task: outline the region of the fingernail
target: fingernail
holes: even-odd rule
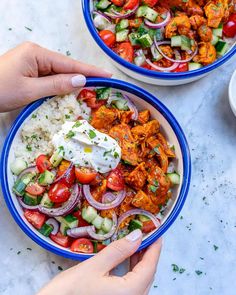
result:
[[[111,76],[114,74],[109,71],[110,70],[103,69],[104,72]]]
[[[73,76],[71,80],[72,86],[76,88],[81,87],[83,87],[86,83],[86,77],[82,75],[75,75],[77,76]]]
[[[133,231],[128,235],[127,234],[126,239],[131,242],[135,242],[136,241],[142,237],[142,233],[140,229],[137,229]]]

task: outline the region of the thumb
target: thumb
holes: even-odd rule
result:
[[[31,99],[37,99],[45,96],[58,95],[62,95],[67,94],[76,90],[81,87],[83,87],[86,83],[86,77],[80,74],[79,75],[71,74],[56,74],[58,75],[46,76],[47,77],[32,78],[28,79],[28,87]]]
[[[141,243],[142,239],[142,234],[141,230],[138,229],[133,231],[128,235],[124,238],[116,241],[112,243],[108,246],[105,249],[94,256],[90,261],[92,265],[93,270],[105,273],[109,272],[111,270],[133,254],[135,253]]]

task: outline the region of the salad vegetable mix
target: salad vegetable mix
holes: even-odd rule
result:
[[[121,57],[127,61],[141,67],[151,70],[162,72],[182,72],[195,70],[212,63],[218,58],[222,57],[230,48],[233,39],[236,35],[236,24],[235,1],[227,0],[138,0],[100,0],[94,2],[94,9],[92,13],[94,24],[98,31],[99,36],[104,42],[110,48]]]
[[[137,228],[142,230],[144,236],[151,232],[160,226],[160,220],[157,216],[161,209],[165,207],[172,194],[173,186],[180,184],[180,176],[175,170],[174,160],[176,156],[173,147],[171,148],[160,130],[160,124],[157,119],[152,119],[148,109],[139,111],[128,96],[110,88],[101,88],[89,89],[83,88],[78,96],[78,101],[84,101],[91,110],[91,116],[89,120],[85,120],[81,117],[77,121],[64,123],[52,139],[54,150],[53,154],[47,155],[43,154],[38,156],[30,167],[25,161],[17,157],[11,166],[12,173],[16,176],[13,190],[24,212],[24,218],[43,235],[63,247],[70,248],[72,252],[89,253],[97,253],[113,240],[121,238]]]

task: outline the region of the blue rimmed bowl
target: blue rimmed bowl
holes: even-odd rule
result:
[[[140,110],[149,109],[152,117],[158,120],[161,125],[161,130],[169,142],[175,146],[176,158],[176,168],[181,176],[181,184],[174,189],[172,197],[162,215],[162,226],[154,232],[148,235],[143,241],[139,249],[140,250],[147,247],[165,233],[175,220],[179,214],[183,206],[188,193],[190,183],[191,171],[191,163],[188,145],[183,131],[173,115],[155,96],[140,88],[129,83],[113,79],[95,78],[88,78],[86,87],[110,87],[128,95]],[[0,170],[2,189],[5,200],[9,210],[16,222],[27,235],[39,245],[54,253],[67,258],[78,260],[83,260],[93,256],[90,254],[83,254],[75,253],[56,244],[50,239],[43,236],[24,218],[23,211],[11,189],[14,182],[14,178],[10,170],[10,164],[14,159],[14,150],[20,137],[22,126],[32,115],[41,105],[46,97],[27,106],[19,115],[13,124],[5,141],[2,153],[1,160]]]
[[[201,78],[208,74],[222,65],[228,61],[233,57],[236,52],[236,44],[222,57],[218,59],[213,63],[209,65],[196,70],[186,72],[174,73],[168,73],[152,71],[138,66],[127,61],[122,58],[111,49],[105,45],[99,36],[97,30],[94,25],[92,17],[93,5],[93,0],[82,0],[83,12],[85,21],[90,33],[95,41],[98,45],[111,60],[115,66],[129,76],[142,82],[145,82],[151,84],[165,86],[171,86],[185,84],[192,82]]]

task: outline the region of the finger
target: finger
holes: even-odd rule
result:
[[[111,270],[133,254],[138,248],[142,240],[142,232],[139,230],[135,230],[128,235],[124,238],[116,241],[112,243],[103,250],[100,252],[90,260],[91,266],[96,271],[103,272],[101,273],[105,274]]]
[[[131,256],[130,261],[130,270],[132,270],[135,266],[142,258],[144,254],[144,251],[139,251],[141,252],[135,253],[135,254]]]
[[[136,287],[138,288],[142,288],[146,289],[150,283],[152,281],[155,274],[161,251],[162,240],[160,238],[159,240],[150,246],[146,251],[143,256],[142,260],[133,268],[132,272],[127,273],[124,277],[126,280],[130,282],[130,284],[137,284]]]
[[[39,47],[37,56],[36,56],[39,67],[39,72],[43,73],[45,75],[51,73],[75,73],[79,74],[79,73],[85,76],[87,76],[111,77],[112,73],[109,72],[101,68],[100,68],[77,61],[62,54],[55,52],[49,50],[41,47]]]
[[[30,97],[34,99],[40,98],[45,96],[58,95],[62,95],[70,93],[85,85],[86,84],[86,80],[85,76],[81,75],[67,74],[58,74],[58,75],[36,78],[31,78],[27,79],[28,87],[27,85],[28,92]],[[34,95],[37,94],[37,96]]]

